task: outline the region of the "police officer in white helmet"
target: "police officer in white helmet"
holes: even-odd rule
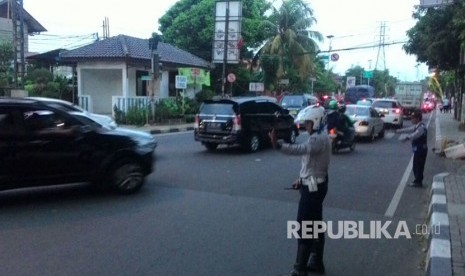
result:
[[[310,136],[305,143],[297,144],[291,144],[278,142],[274,129],[269,134],[272,147],[288,155],[302,155],[301,168],[299,177],[292,185],[293,188],[300,191],[301,196],[299,202],[297,220],[302,228],[302,221],[322,221],[322,205],[328,189],[328,170],[331,152],[331,146],[330,139],[326,131],[324,131],[325,116],[325,112],[323,107],[312,105],[300,111],[295,121],[304,125]],[[324,240],[324,233],[310,239],[306,238],[302,238],[302,233],[299,229],[298,247],[296,261],[291,275],[296,276],[307,275],[307,272],[324,273],[325,269],[323,262]]]

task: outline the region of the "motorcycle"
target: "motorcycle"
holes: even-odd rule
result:
[[[331,139],[332,153],[334,154],[338,152],[339,150],[343,149],[348,148],[350,152],[354,151],[355,147],[355,139],[354,135],[351,139],[348,140],[344,139],[344,133],[334,128],[333,128],[329,130],[329,135]]]

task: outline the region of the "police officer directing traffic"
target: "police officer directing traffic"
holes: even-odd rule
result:
[[[412,132],[412,133],[403,137],[402,141],[411,140],[412,145],[413,157],[413,167],[414,181],[408,185],[414,187],[422,187],[424,169],[428,150],[427,143],[427,129],[422,120],[422,112],[418,110],[413,113],[411,119],[413,125],[410,127],[399,129],[395,132],[399,133]]]
[[[301,167],[299,177],[292,185],[293,189],[299,190],[301,195],[298,206],[297,221],[300,225],[302,229],[302,222],[309,222],[322,221],[323,218],[322,213],[323,201],[326,195],[328,187],[328,169],[330,160],[331,150],[330,138],[324,129],[323,125],[325,113],[324,108],[313,105],[307,107],[298,113],[295,123],[302,123],[310,136],[305,143],[297,144],[291,144],[278,142],[274,129],[269,134],[270,142],[274,148],[288,155],[298,155],[302,156]],[[325,268],[323,262],[324,243],[325,241],[324,234],[319,234],[318,237],[306,238],[302,237],[302,231],[298,231],[299,236],[296,261],[294,265],[294,269],[291,273],[292,276],[300,276],[307,275],[307,272],[325,273]],[[312,230],[312,236],[315,231]]]

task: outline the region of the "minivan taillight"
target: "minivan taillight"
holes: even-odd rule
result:
[[[199,128],[199,116],[200,115],[196,114],[194,120],[194,128],[197,128],[195,129]]]
[[[240,115],[236,115],[235,117],[234,115],[233,122],[233,131],[237,131],[236,132],[241,130],[241,120]]]

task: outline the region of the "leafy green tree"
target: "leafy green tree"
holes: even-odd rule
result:
[[[263,20],[261,32],[267,35],[268,39],[265,44],[259,51],[257,55],[260,59],[262,67],[266,75],[265,81],[268,87],[272,88],[277,85],[278,80],[285,78],[290,79],[290,89],[308,89],[310,76],[315,75],[316,70],[315,65],[315,59],[318,48],[315,40],[322,41],[322,35],[318,32],[309,30],[316,21],[313,15],[313,11],[303,0],[284,0],[279,10],[273,7],[272,13],[268,19]]]
[[[339,80],[339,76],[338,76],[332,72],[332,69],[326,70],[325,68],[325,64],[322,60],[318,60],[315,64],[316,68],[316,80],[314,83],[314,94],[321,96],[332,92],[341,91],[341,86]]]
[[[25,90],[32,96],[38,96],[56,98],[62,99],[65,98],[69,99],[69,94],[72,92],[68,85],[68,81],[65,77],[59,76],[55,76],[48,70],[44,68],[37,68],[39,69],[34,69],[29,72],[28,73],[25,78]]]
[[[377,70],[373,70],[373,78],[368,79],[363,77],[366,70],[360,66],[356,66],[347,70],[345,75],[344,84],[347,79],[347,77],[351,76],[356,77],[356,85],[360,85],[360,84],[373,86],[375,89],[375,97],[389,97],[394,96],[395,92],[395,88],[397,81],[397,79],[389,74],[389,70],[383,70],[385,71]]]
[[[440,70],[453,70],[458,67],[460,60],[460,42],[459,35],[461,34],[460,30],[455,27],[454,22],[455,11],[458,5],[454,4],[439,8],[418,9],[413,15],[414,19],[419,19],[414,27],[407,31],[408,41],[403,47],[408,54],[416,55],[417,61],[424,62],[431,67],[437,68]]]
[[[14,60],[14,55],[13,46],[11,42],[2,41],[0,44],[0,95],[6,95],[7,90],[9,90],[12,82],[13,71],[11,65]]]
[[[212,42],[215,25],[215,0],[180,0],[167,11],[159,20],[159,30],[163,36],[163,41],[174,45],[206,60],[212,60]],[[253,58],[253,49],[259,47],[266,37],[259,30],[260,23],[270,6],[269,2],[265,0],[242,0],[242,30],[241,34],[243,41],[243,46],[241,49],[241,58]],[[211,73],[212,84],[214,90],[218,91],[222,84],[222,66],[217,66]],[[238,72],[240,65],[228,64],[227,68],[227,72]],[[234,88],[242,87],[235,83]],[[249,82],[249,79],[243,81]]]

